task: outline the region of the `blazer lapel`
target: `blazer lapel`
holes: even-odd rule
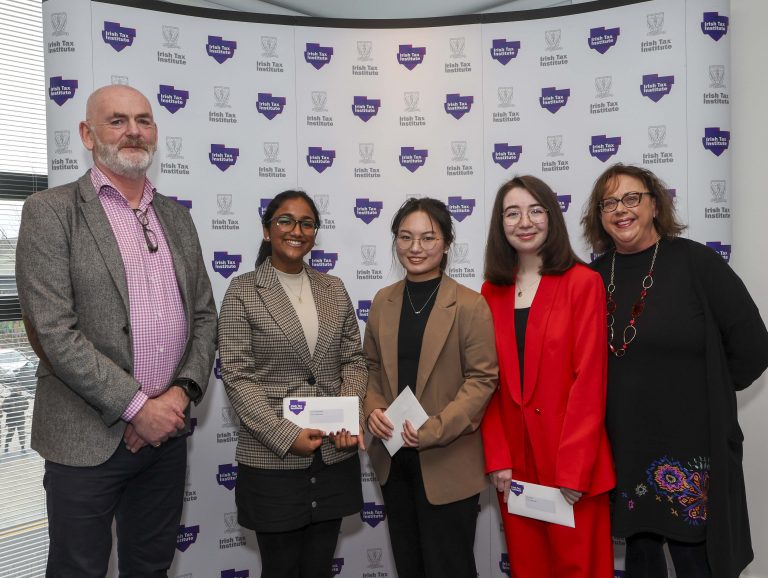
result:
[[[419,400],[446,341],[454,320],[456,312],[456,295],[457,289],[456,282],[444,274],[436,298],[435,304],[431,312],[425,328],[418,368],[415,395]]]
[[[305,271],[309,277],[311,290],[317,311],[319,325],[318,330],[318,336],[312,359],[313,366],[318,365],[323,359],[331,344],[339,323],[344,321],[339,316],[334,297],[331,292],[327,279],[313,269],[305,266]]]
[[[400,316],[403,302],[404,282],[400,281],[391,287],[389,293],[385,296],[381,307],[379,337],[379,342],[381,350],[381,364],[387,377],[393,401],[398,396],[398,340]]]
[[[505,286],[498,286],[492,285],[490,291],[486,296],[493,315],[500,370],[506,377],[506,382],[511,396],[518,405],[522,405],[522,400],[519,376],[519,365],[515,323],[514,324],[515,285]]]
[[[558,275],[543,275],[532,304],[525,335],[523,404],[527,403],[531,398],[537,382],[538,373],[542,350],[546,336],[547,327],[552,309],[562,277]]]
[[[110,273],[125,306],[126,312],[130,312],[129,305],[128,289],[124,265],[114,233],[96,192],[91,184],[90,169],[78,182],[80,197],[79,207],[103,258],[107,269]]]
[[[304,333],[293,306],[282,287],[269,259],[257,268],[257,290],[264,302],[267,310],[275,323],[285,335],[291,346],[305,365],[310,368],[312,363],[312,359],[309,351]]]

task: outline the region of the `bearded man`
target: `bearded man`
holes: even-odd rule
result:
[[[112,522],[116,522],[118,565],[120,577],[166,577],[174,555],[185,484],[189,403],[199,403],[206,389],[215,352],[216,310],[196,231],[188,209],[160,194],[145,175],[153,160],[158,136],[149,101],[133,87],[115,85],[101,88],[90,95],[79,131],[84,146],[93,153],[93,167],[77,181],[31,195],[24,205],[17,247],[16,268],[19,296],[30,340],[40,359],[30,445],[45,459],[44,485],[47,497],[50,544],[47,577],[103,577],[107,574],[112,542]]]

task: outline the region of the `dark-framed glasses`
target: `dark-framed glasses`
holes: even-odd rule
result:
[[[404,250],[410,249],[415,242],[419,243],[422,249],[426,251],[430,251],[435,248],[437,242],[442,239],[432,234],[426,234],[421,237],[413,237],[412,235],[405,233],[400,233],[395,237],[396,244],[399,249]]]
[[[154,231],[149,228],[149,221],[147,213],[148,209],[143,210],[135,209],[133,211],[138,221],[142,227],[147,247],[150,253],[154,253],[158,251],[158,246],[157,237]]]
[[[502,214],[505,225],[512,226],[519,224],[524,213],[532,224],[542,224],[547,218],[548,213],[547,209],[541,206],[533,206],[524,211],[516,207],[510,207],[503,211]]]
[[[619,198],[609,197],[604,199],[598,203],[600,210],[604,213],[614,212],[618,207],[619,202],[627,208],[632,208],[637,206],[640,204],[643,195],[653,195],[649,192],[641,192],[631,191],[626,193]]]
[[[280,216],[273,218],[270,222],[275,224],[279,231],[286,233],[294,230],[298,223],[301,232],[313,236],[319,227],[315,220],[309,219],[302,219],[298,220],[288,215],[280,215]]]

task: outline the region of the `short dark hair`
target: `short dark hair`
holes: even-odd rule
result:
[[[451,246],[455,238],[453,223],[451,215],[445,203],[437,199],[426,197],[417,198],[413,197],[405,201],[398,210],[392,219],[391,230],[393,237],[393,250],[394,252],[395,240],[403,220],[412,213],[420,211],[426,213],[429,218],[431,223],[437,223],[446,248]],[[441,260],[440,268],[443,272],[447,265],[448,255],[444,254]]]
[[[600,203],[607,192],[615,187],[619,176],[624,175],[640,180],[656,202],[656,215],[653,221],[655,230],[661,237],[670,238],[679,236],[687,227],[678,220],[673,200],[667,192],[667,187],[664,182],[651,171],[642,167],[620,163],[616,163],[604,171],[595,182],[588,201],[583,210],[581,222],[583,229],[583,236],[596,253],[603,253],[614,247],[614,241],[605,230],[602,224]]]
[[[562,274],[575,264],[581,262],[572,249],[563,215],[554,192],[544,181],[531,175],[516,176],[497,190],[490,221],[485,256],[484,278],[491,283],[498,285],[511,285],[515,283],[519,261],[518,254],[508,241],[504,232],[503,217],[503,199],[512,188],[522,188],[531,194],[541,206],[547,210],[548,228],[547,237],[539,251],[542,261],[539,273],[543,275],[553,275]]]
[[[306,201],[312,210],[317,227],[320,227],[321,221],[319,212],[312,198],[306,192],[298,190],[286,190],[275,196],[270,202],[265,210],[261,220],[263,226],[268,226],[276,212],[283,202],[293,199],[302,199]],[[266,259],[272,255],[272,246],[270,242],[262,240],[259,249],[256,262],[256,267],[260,266]]]

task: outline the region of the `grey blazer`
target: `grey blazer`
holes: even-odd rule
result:
[[[33,327],[48,363],[39,363],[37,389],[33,414],[32,447],[45,459],[70,466],[92,466],[101,464],[111,456],[121,441],[125,426],[120,417],[141,385],[132,377],[133,359],[127,283],[119,247],[88,172],[77,181],[34,194],[24,204],[17,248],[16,271],[19,296],[23,312]],[[160,194],[155,194],[153,205],[171,250],[175,271],[186,313],[188,332],[186,347],[174,376],[192,379],[205,391],[215,354],[216,318],[215,306],[196,231],[188,210]]]
[[[319,333],[314,355],[310,354],[300,322],[268,259],[254,271],[233,278],[222,303],[219,330],[219,350],[222,376],[229,398],[241,421],[236,456],[237,461],[252,467],[268,469],[302,469],[310,466],[312,458],[290,454],[289,449],[301,429],[282,417],[282,401],[285,396],[357,396],[361,401],[366,393],[367,369],[362,352],[359,330],[352,304],[341,280],[305,266],[319,317]],[[328,465],[352,457],[356,451],[337,451],[326,437],[321,447],[323,461]]]

